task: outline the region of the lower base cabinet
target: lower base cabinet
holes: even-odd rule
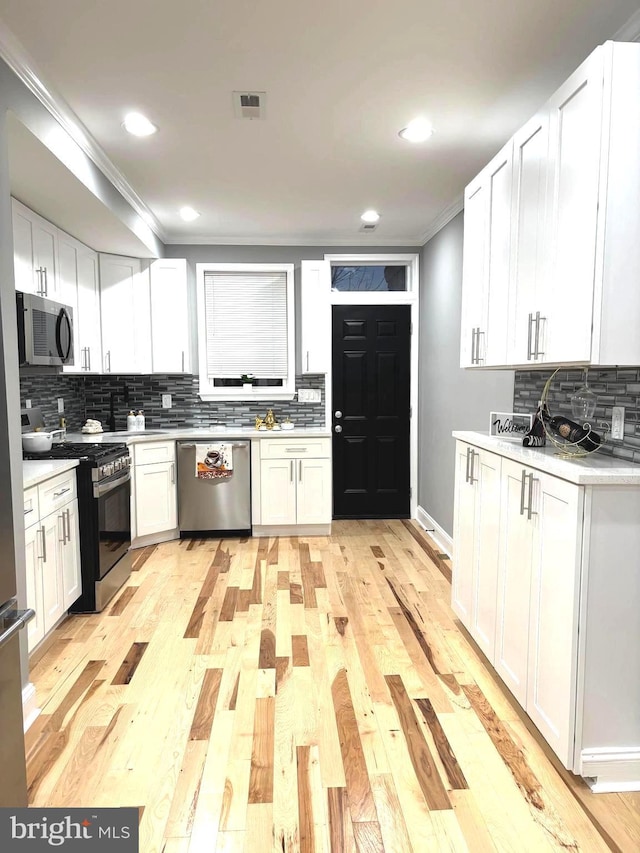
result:
[[[565,767],[589,779],[594,790],[640,790],[640,601],[640,579],[636,563],[640,547],[640,482],[580,485],[459,440],[456,447],[452,608]]]
[[[30,523],[25,529],[26,582],[26,596],[27,606],[33,609],[36,615],[28,624],[27,633],[29,653],[52,630],[69,608],[81,594],[81,582],[78,517],[75,484],[75,470],[25,491],[25,517]],[[41,518],[37,516],[53,506],[54,510]]]
[[[135,527],[132,537],[135,546],[137,540],[142,538],[144,544],[150,544],[150,537],[161,536],[157,541],[162,541],[162,534],[174,532],[178,527],[175,441],[155,441],[135,444],[133,448],[134,459],[132,492]]]

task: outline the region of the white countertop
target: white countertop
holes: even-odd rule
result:
[[[194,428],[154,429],[138,432],[117,431],[92,434],[74,433],[68,433],[66,440],[70,442],[99,443],[108,443],[121,442],[131,445],[136,443],[152,441],[196,439],[204,440],[211,439],[215,440],[241,438],[245,439],[260,440],[266,438],[281,438],[290,440],[296,436],[304,438],[331,437],[331,431],[325,428],[312,428],[296,427],[292,430],[257,430],[253,427],[225,427],[215,426],[208,428]]]
[[[23,461],[23,486],[25,489],[39,484],[57,475],[65,472],[78,466],[78,460],[74,459],[56,459],[54,460],[29,460]]]
[[[520,441],[511,441],[491,436],[486,433],[471,431],[453,431],[454,438],[493,452],[510,459],[580,485],[640,485],[640,465],[606,455],[598,451],[585,458],[567,460],[556,455],[556,448],[548,442],[546,447],[540,448],[523,447]]]

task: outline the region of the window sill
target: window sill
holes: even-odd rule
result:
[[[242,402],[265,401],[277,401],[290,400],[294,399],[294,392],[268,388],[258,391],[245,391],[239,387],[235,389],[223,389],[220,393],[216,393],[209,391],[200,391],[199,394],[200,399],[205,402]]]

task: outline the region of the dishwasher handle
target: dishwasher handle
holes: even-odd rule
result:
[[[250,442],[248,441],[233,442],[219,441],[203,441],[197,443],[201,444],[225,444],[233,448],[244,448],[249,446]],[[196,443],[192,442],[178,442],[178,448],[196,448]]]

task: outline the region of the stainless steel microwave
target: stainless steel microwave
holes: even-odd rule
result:
[[[22,367],[28,365],[49,366],[74,365],[73,334],[73,308],[39,296],[17,291],[16,295],[18,334],[19,363]]]

